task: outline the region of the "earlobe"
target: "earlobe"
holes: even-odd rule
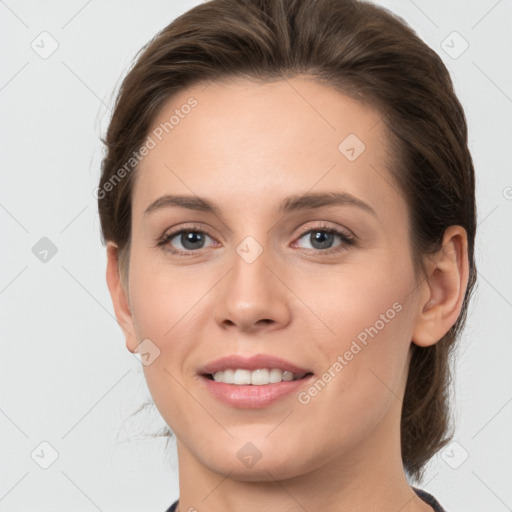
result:
[[[424,293],[413,334],[412,341],[417,345],[424,347],[437,343],[449,330],[455,323],[460,313],[462,306],[467,286],[469,273],[469,266],[467,250],[467,234],[464,228],[460,226],[450,226],[444,233],[441,249],[430,258],[428,275],[423,285]]]
[[[106,278],[117,320],[125,336],[127,349],[133,353],[138,344],[135,332],[133,318],[129,300],[128,291],[124,288],[120,274],[118,260],[118,246],[110,240],[107,244],[107,261]]]

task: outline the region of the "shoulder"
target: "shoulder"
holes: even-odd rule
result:
[[[412,487],[413,489],[419,497],[433,508],[435,512],[447,512],[432,495],[423,490],[418,488]]]

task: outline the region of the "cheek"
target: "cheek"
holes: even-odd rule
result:
[[[180,267],[167,265],[161,257],[156,258],[144,253],[138,254],[135,250],[131,261],[130,280],[130,297],[134,320],[139,337],[153,339],[156,344],[160,345],[169,344],[178,331],[181,339],[189,339],[183,334],[198,328],[194,315],[202,299],[213,286],[216,277],[204,272],[200,274],[191,267]]]
[[[150,390],[153,395],[153,388],[159,380],[162,384],[169,379],[164,370],[169,367],[169,362],[178,360],[176,353],[183,349],[182,343],[176,343],[180,339],[188,339],[183,336],[183,329],[190,329],[190,321],[189,316],[193,303],[197,301],[195,286],[184,286],[175,272],[163,272],[161,268],[144,259],[136,250],[131,254],[129,285],[132,316],[135,332],[139,343],[145,340],[150,340],[152,349],[152,363],[143,366]],[[170,367],[169,371],[175,372]]]
[[[400,266],[390,260],[386,265],[381,263],[386,259],[381,259],[379,266],[364,265],[332,273],[329,280],[315,280],[319,286],[313,295],[304,287],[298,292],[308,297],[310,308],[315,314],[315,325],[319,325],[316,340],[316,347],[321,353],[318,358],[324,363],[325,371],[331,367],[333,385],[328,385],[336,394],[333,400],[346,400],[352,403],[350,407],[357,411],[362,404],[375,406],[399,393],[404,377],[414,321],[413,292],[415,283],[413,269],[403,260]]]
[[[190,372],[189,355],[196,349],[196,341],[205,329],[204,322],[207,317],[202,312],[208,296],[218,279],[218,273],[212,273],[211,269],[199,272],[191,266],[173,267],[160,258],[151,257],[143,252],[134,250],[130,262],[130,300],[135,328],[138,341],[149,339],[156,347],[157,356],[149,365],[143,365],[144,374],[153,400],[168,422],[173,423],[173,415],[175,410],[182,414],[190,409],[190,398],[181,385],[185,371],[184,364],[189,364],[187,368],[187,379]]]
[[[321,359],[326,362],[317,376],[318,380],[300,397],[303,417],[315,418],[315,428],[323,432],[323,439],[315,440],[315,444],[337,446],[344,450],[348,446],[355,446],[369,438],[386,417],[399,417],[398,409],[401,405],[401,397],[406,376],[408,349],[410,341],[412,310],[405,301],[406,287],[374,282],[370,290],[362,290],[357,285],[348,294],[333,293],[317,300],[316,304],[321,317],[334,333],[323,336],[317,347],[321,353]]]
[[[341,266],[327,272],[318,273],[309,279],[296,280],[292,286],[299,296],[307,298],[307,305],[314,323],[325,342],[325,346],[337,351],[353,339],[358,339],[364,344],[365,340],[376,338],[383,339],[393,338],[397,343],[408,334],[403,331],[411,320],[407,305],[412,297],[415,284],[412,267],[402,257],[400,266],[388,258],[373,258],[373,261],[359,262],[355,265],[345,267]]]

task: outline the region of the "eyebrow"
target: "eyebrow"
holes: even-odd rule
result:
[[[343,206],[347,205],[357,207],[377,217],[375,210],[369,205],[360,199],[350,194],[343,192],[318,192],[299,195],[289,196],[282,201],[277,212],[284,214],[296,211],[305,210],[338,205]],[[220,208],[207,199],[196,196],[184,195],[174,195],[168,194],[158,198],[148,206],[144,212],[144,216],[162,208],[178,207],[220,215]]]

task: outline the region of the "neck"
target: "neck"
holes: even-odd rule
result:
[[[311,470],[283,479],[279,479],[279,472],[274,470],[270,464],[264,465],[263,459],[252,468],[250,475],[237,473],[238,469],[218,466],[212,469],[215,464],[204,464],[178,440],[179,475],[180,487],[179,512],[197,511],[220,512],[234,510],[248,512],[259,512],[268,508],[270,502],[274,512],[303,512],[307,510],[321,510],[325,512],[338,512],[342,511],[359,512],[376,509],[382,512],[432,512],[432,508],[416,495],[407,481],[402,464],[400,448],[399,425],[389,425],[386,429],[382,428],[367,440],[365,446],[356,446],[339,454],[334,454],[327,460],[310,461]],[[391,438],[388,432],[399,432]]]

